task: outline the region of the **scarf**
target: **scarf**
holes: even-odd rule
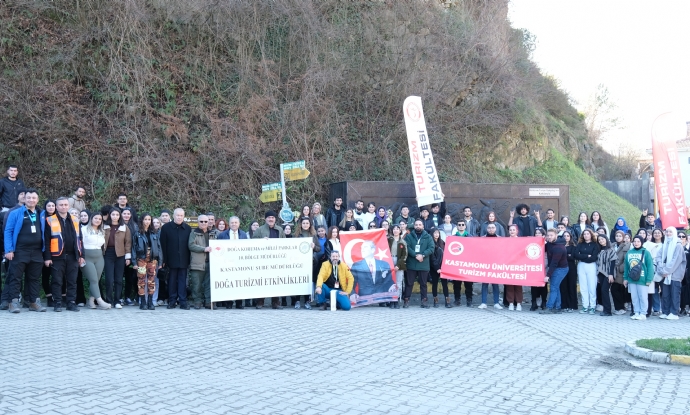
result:
[[[619,217],[616,222],[616,224],[614,227],[614,232],[615,234],[615,230],[620,230],[626,233],[630,232],[629,231],[629,228],[624,218],[623,217]],[[623,221],[623,225],[621,226],[618,225],[618,221],[621,220]]]
[[[662,263],[665,263],[673,258],[673,254],[678,243],[680,243],[677,233],[676,227],[671,227],[667,228],[673,230],[673,238],[666,237],[662,249]]]

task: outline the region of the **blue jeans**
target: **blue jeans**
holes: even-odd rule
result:
[[[662,285],[662,296],[661,307],[662,313],[667,315],[672,314],[678,316],[680,308],[681,281],[671,281],[671,285]]]
[[[327,285],[323,284],[321,287],[321,293],[316,295],[317,303],[322,304],[326,302],[326,298],[330,298],[330,292],[334,290],[337,291],[336,295],[336,299],[337,303],[341,308],[342,310],[346,311],[351,309],[351,305],[350,301],[349,296],[341,294],[341,292],[344,293],[344,292],[338,289],[330,289]]]
[[[549,280],[550,280],[550,291],[546,305],[546,308],[553,309],[561,309],[561,300],[560,285],[567,274],[570,268],[565,267],[563,268],[557,268],[553,273]]]
[[[492,292],[493,296],[494,304],[499,304],[499,284],[491,284],[492,286]],[[481,290],[482,303],[485,304],[487,303],[488,289],[489,284],[487,283],[482,283],[482,292]]]

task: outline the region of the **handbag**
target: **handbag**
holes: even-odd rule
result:
[[[637,264],[630,269],[628,274],[628,278],[632,281],[639,281],[641,276],[642,270],[642,266],[644,266],[645,253],[646,249],[642,249],[642,260]]]

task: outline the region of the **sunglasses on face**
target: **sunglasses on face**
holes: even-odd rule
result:
[[[198,221],[198,223],[208,223],[208,221]]]
[[[464,227],[467,225],[465,224],[458,224],[458,227]]]
[[[687,235],[685,234],[681,234],[677,236],[680,238],[685,239],[687,238]]]

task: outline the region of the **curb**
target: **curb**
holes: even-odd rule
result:
[[[649,349],[643,348],[636,345],[636,339],[625,343],[625,352],[635,357],[657,363],[683,365],[690,366],[690,356],[684,355],[677,355],[661,352],[656,352]]]

